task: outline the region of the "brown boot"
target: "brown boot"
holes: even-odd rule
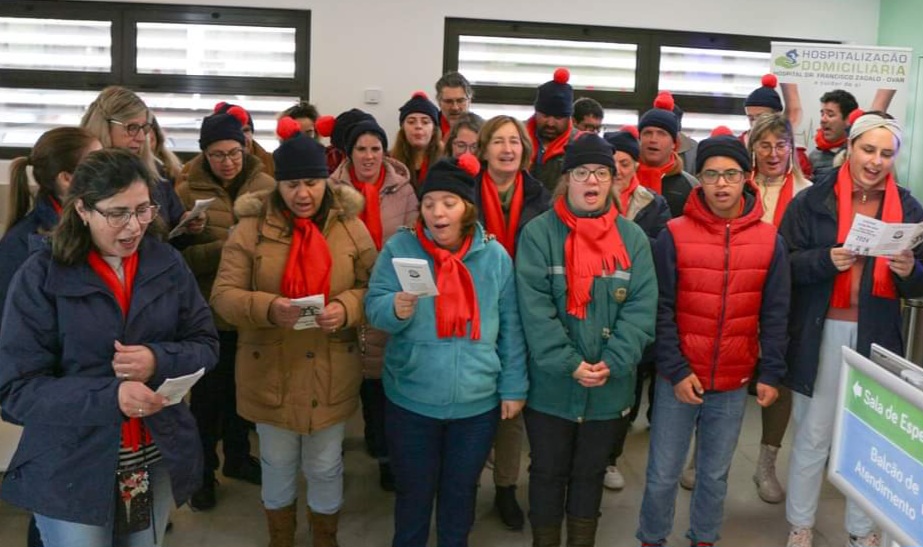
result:
[[[332,514],[323,514],[315,513],[308,509],[308,516],[312,531],[313,540],[312,547],[338,547],[337,538],[339,512]]]
[[[270,540],[269,547],[294,547],[294,541],[296,526],[296,506],[293,504],[290,506],[278,509],[264,509],[267,519]]]
[[[561,547],[561,528],[560,524],[556,526],[546,527],[532,527],[533,543],[532,542],[533,547]]]
[[[578,518],[567,515],[567,547],[594,547],[598,518]]]

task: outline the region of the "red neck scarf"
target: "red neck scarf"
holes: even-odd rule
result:
[[[621,214],[627,218],[630,201],[632,195],[640,184],[640,180],[636,174],[632,179],[627,187],[622,190],[619,195],[619,200],[621,207]]]
[[[486,227],[487,231],[496,236],[497,240],[505,247],[511,257],[515,257],[515,246],[516,234],[520,221],[523,205],[523,176],[521,171],[517,172],[513,185],[513,193],[509,213],[509,218],[505,219],[500,201],[498,188],[489,174],[489,170],[485,169],[481,183],[481,204],[483,208]]]
[[[124,284],[109,264],[102,257],[96,249],[92,249],[88,255],[88,262],[92,270],[97,274],[112,293],[120,307],[123,317],[127,317],[130,305],[133,284],[138,265],[138,256],[137,252],[122,260]],[[151,444],[152,440],[150,433],[142,427],[141,418],[131,417],[122,423],[121,434],[121,448],[131,448],[135,453],[143,446]]]
[[[847,138],[846,135],[835,141],[827,141],[823,135],[823,131],[820,127],[815,134],[815,143],[817,148],[823,151],[829,151],[833,149],[842,147],[846,142]]]
[[[425,156],[423,160],[417,173],[416,180],[416,188],[419,189],[422,185],[428,171],[429,157]]]
[[[451,126],[447,118],[440,112],[439,117],[442,140],[444,145],[447,141],[451,130]]]
[[[480,340],[480,319],[476,292],[471,274],[462,261],[472,244],[473,236],[469,234],[458,251],[452,252],[439,247],[425,235],[422,218],[417,220],[416,233],[422,247],[434,260],[436,284],[439,293],[435,298],[435,310],[437,333],[438,338],[463,337],[467,335],[467,323],[471,323],[471,340]]]
[[[60,216],[62,210],[62,206],[58,200],[53,196],[49,194],[48,199],[55,213]]]
[[[543,148],[542,159],[542,165],[556,157],[564,154],[566,146],[570,140],[571,135],[573,128],[573,119],[569,118],[566,130],[545,147]],[[538,157],[539,151],[542,150],[542,141],[538,134],[534,116],[527,121],[527,130],[533,144],[533,148],[530,163],[534,165]]]
[[[383,163],[376,183],[371,183],[358,180],[354,167],[350,164],[349,175],[353,184],[362,194],[365,199],[365,205],[359,217],[366,226],[378,250],[381,250],[383,241],[383,230],[381,218],[380,201],[379,195],[386,176],[386,170]]]
[[[773,216],[773,224],[778,228],[780,225],[785,212],[794,195],[794,174],[790,171],[786,176],[780,190],[779,196],[777,201]],[[755,180],[756,174],[754,171],[751,180]]]
[[[640,184],[652,190],[658,194],[662,194],[662,178],[672,171],[675,167],[676,163],[676,154],[672,153],[670,159],[665,165],[658,167],[649,166],[640,162],[637,174]]]
[[[293,218],[294,226],[289,252],[281,282],[281,294],[289,298],[299,298],[317,294],[324,294],[324,300],[325,304],[329,303],[329,298],[332,262],[330,251],[322,232],[310,218]],[[287,218],[291,214],[286,212]]]
[[[841,244],[845,241],[853,220],[852,200],[853,184],[849,162],[848,161],[839,169],[835,190],[837,201],[837,213],[838,227],[837,242]],[[888,223],[898,223],[903,221],[903,211],[896,183],[890,172],[884,182],[884,195],[881,221]],[[879,256],[874,261],[872,294],[877,297],[896,299],[897,294],[887,260]],[[835,308],[848,309],[851,304],[852,268],[837,274],[835,281],[831,304]]]
[[[586,319],[586,307],[591,300],[591,289],[594,278],[605,273],[614,273],[619,266],[622,270],[628,270],[631,266],[631,261],[615,223],[618,213],[616,207],[610,204],[608,210],[600,216],[591,218],[575,216],[568,206],[564,195],[555,201],[554,210],[558,217],[570,230],[565,243],[565,272],[567,284],[567,313],[579,319]]]

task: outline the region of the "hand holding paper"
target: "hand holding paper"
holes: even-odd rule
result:
[[[173,405],[179,403],[185,395],[191,388],[205,373],[204,367],[193,373],[179,377],[173,378],[169,378],[163,382],[156,392],[158,394],[168,399],[167,406]]]
[[[923,242],[923,224],[888,223],[860,214],[856,214],[843,247],[859,255],[874,256],[892,256],[914,248]]]
[[[167,237],[171,239],[186,232],[186,226],[191,222],[196,219],[207,210],[215,200],[217,198],[209,198],[207,199],[200,199],[196,200],[194,206],[183,218],[169,234]]]
[[[430,270],[429,263],[423,259],[405,258],[393,257],[392,263],[401,285],[403,291],[410,294],[422,297],[438,295],[438,291],[432,274]]]

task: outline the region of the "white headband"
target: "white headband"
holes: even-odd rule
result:
[[[860,136],[871,129],[884,128],[890,131],[897,139],[899,148],[902,140],[902,129],[900,125],[896,120],[884,118],[877,114],[869,113],[858,117],[852,125],[849,131],[849,139],[852,143]]]

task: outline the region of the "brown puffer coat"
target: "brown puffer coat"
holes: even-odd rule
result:
[[[183,249],[182,254],[194,275],[204,297],[209,298],[217,271],[223,246],[228,237],[229,230],[237,221],[232,209],[235,198],[249,193],[274,189],[275,181],[263,172],[263,166],[259,159],[249,155],[245,161],[243,172],[245,182],[233,197],[218,181],[204,169],[205,158],[201,153],[187,163],[188,167],[176,186],[176,191],[186,210],[190,210],[197,199],[216,198],[206,213],[207,217],[206,227],[202,233],[188,235],[191,244]],[[232,326],[220,319],[217,315],[213,313],[218,330],[234,330]]]
[[[402,163],[390,157],[385,157],[383,163],[386,172],[384,181],[379,194],[383,236],[383,244],[402,226],[411,226],[416,222],[419,212],[419,203],[410,176],[408,168]],[[387,334],[368,325],[362,325],[359,330],[360,347],[362,359],[363,374],[365,378],[381,379],[385,345],[387,341]],[[347,158],[334,172],[330,177],[336,184],[353,187],[349,172],[352,163]]]
[[[347,326],[330,335],[318,329],[295,330],[278,328],[269,321],[270,303],[279,296],[281,281],[290,248],[291,236],[281,212],[273,205],[271,195],[248,194],[237,200],[234,210],[240,219],[226,243],[211,298],[211,305],[224,319],[238,328],[239,336],[236,367],[238,413],[246,419],[306,434],[343,422],[356,410],[362,377],[356,327],[364,322],[363,300],[377,251],[365,226],[356,216],[363,206],[362,196],[352,188],[331,186],[333,203],[323,230],[332,256],[331,299],[340,302],[346,310]]]

